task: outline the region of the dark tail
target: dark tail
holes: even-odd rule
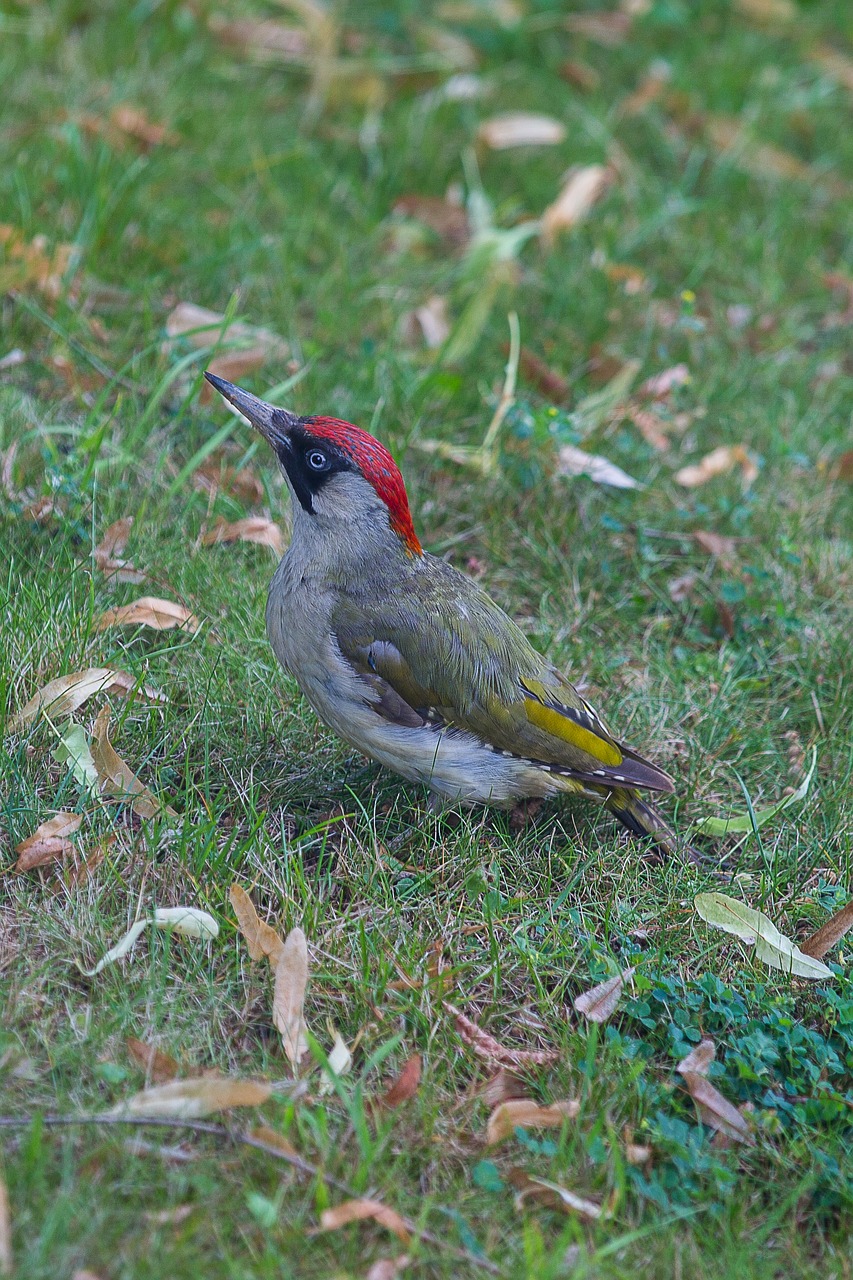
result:
[[[614,789],[607,797],[606,806],[634,836],[651,840],[665,855],[670,856],[682,853],[694,862],[703,862],[702,854],[678,837],[659,812],[633,789]]]

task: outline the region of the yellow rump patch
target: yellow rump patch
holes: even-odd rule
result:
[[[570,716],[530,698],[525,698],[525,709],[529,722],[540,729],[586,753],[607,766],[617,766],[623,762],[622,754],[614,744],[576,723]]]

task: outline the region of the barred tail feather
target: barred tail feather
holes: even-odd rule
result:
[[[635,791],[627,789],[613,789],[606,801],[607,807],[634,836],[651,839],[660,850],[670,856],[682,851],[693,861],[701,861],[701,854],[679,838],[659,812]]]

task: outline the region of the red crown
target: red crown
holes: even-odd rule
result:
[[[410,554],[422,555],[422,549],[414,529],[403,478],[390,452],[369,433],[349,422],[329,417],[313,417],[302,420],[314,435],[329,440],[348,454],[388,509],[390,525],[403,542]]]

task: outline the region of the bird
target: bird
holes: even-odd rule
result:
[[[329,416],[299,416],[265,401],[209,371],[204,377],[265,439],[274,451],[290,493],[293,514],[291,539],[269,586],[265,623],[272,650],[321,720],[349,745],[410,781],[425,785],[439,805],[514,807],[523,801],[571,793],[601,802],[635,837],[645,837],[667,856],[681,849],[693,856],[643,792],[672,793],[676,787],[668,774],[616,738],[601,716],[475,580],[423,549],[415,531],[403,477],[389,450],[363,428]]]

